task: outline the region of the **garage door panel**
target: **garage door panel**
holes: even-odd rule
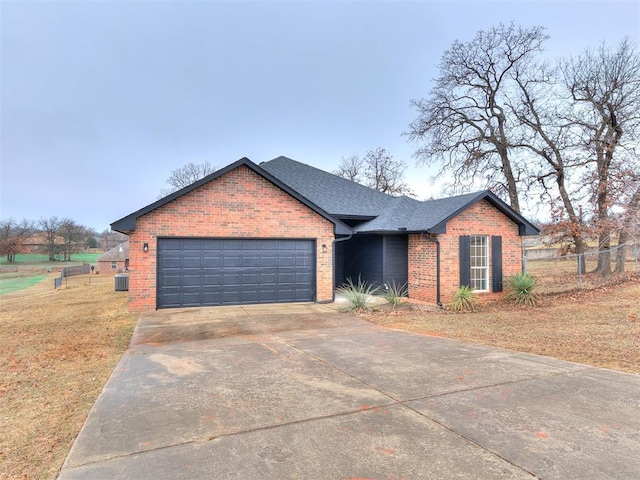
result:
[[[222,268],[240,268],[242,264],[242,261],[240,256],[235,255],[233,256],[227,256],[223,257],[222,262]]]
[[[250,255],[246,255],[242,256],[241,263],[241,264],[243,268],[250,267],[258,267],[260,263],[258,255],[255,253],[251,253]]]
[[[210,274],[206,273],[202,275],[202,285],[207,287],[211,287],[218,286],[222,283],[222,275],[221,273],[215,274]]]
[[[222,285],[226,287],[238,287],[242,284],[240,280],[241,278],[239,273],[223,273],[223,278]]]
[[[270,268],[277,267],[278,261],[276,256],[269,253],[266,255],[261,256],[260,261],[260,267],[265,268]]]
[[[290,240],[214,239],[181,239],[171,238],[158,240],[158,308],[166,307],[268,303],[303,301],[312,301],[315,296],[315,242],[308,240]]]
[[[260,279],[261,277],[259,272],[254,272],[250,273],[243,273],[241,276],[241,281],[242,285],[248,288],[250,286],[256,286],[260,284]]]
[[[202,259],[203,258],[199,257],[188,256],[183,258],[183,268],[188,269],[200,269],[203,267],[202,263]]]
[[[220,256],[212,257],[210,252],[207,252],[207,256],[203,257],[202,260],[202,267],[206,269],[218,269],[222,267],[222,259]]]
[[[183,278],[182,282],[182,286],[186,288],[191,287],[197,287],[199,288],[202,284],[202,279],[201,275],[184,275]]]
[[[181,284],[181,276],[177,274],[168,274],[163,276],[162,276],[159,282],[161,286],[172,287],[179,287]]]
[[[289,255],[284,255],[286,256],[280,256],[278,259],[278,267],[294,267],[295,265],[295,261],[294,257]]]
[[[181,258],[179,257],[169,256],[165,256],[162,260],[162,267],[167,268],[173,268],[180,269],[182,265],[181,262]]]

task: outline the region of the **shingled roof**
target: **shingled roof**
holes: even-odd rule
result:
[[[395,197],[285,157],[281,156],[260,164],[262,168],[326,211],[341,218],[371,217],[367,222],[358,225],[352,230],[356,233],[428,232],[437,234],[446,232],[446,222],[479,201],[486,200],[519,225],[520,235],[537,235],[540,230],[521,216],[491,192],[487,190],[435,200],[421,201],[404,196]]]
[[[167,196],[111,224],[112,230],[128,234],[134,230],[137,218],[213,180],[242,165],[246,166],[335,224],[335,234],[339,236],[354,233],[377,233],[426,232],[437,234],[446,232],[446,225],[449,220],[479,201],[486,200],[517,224],[521,235],[538,235],[539,229],[521,216],[491,192],[487,190],[435,200],[421,201],[407,197],[395,197],[288,158],[281,156],[257,165],[247,158],[243,158],[182,189]],[[361,223],[351,229],[344,222],[350,219]]]
[[[106,261],[123,261],[129,259],[129,255],[130,245],[128,240],[111,249],[96,259],[97,262]]]
[[[286,157],[281,156],[272,160],[260,163],[261,167],[330,214],[343,217],[374,217],[380,215],[394,198],[389,195],[330,173],[293,160]]]

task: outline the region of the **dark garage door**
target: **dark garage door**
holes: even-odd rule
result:
[[[313,301],[315,297],[315,242],[311,240],[279,239],[259,239],[164,238],[158,240],[158,281],[157,302],[158,308],[202,306]]]

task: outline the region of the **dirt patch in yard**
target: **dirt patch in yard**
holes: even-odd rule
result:
[[[489,345],[627,372],[640,374],[640,277],[631,275],[627,281],[615,286],[558,295],[543,296],[539,307],[532,308],[518,307],[500,302],[482,305],[476,313],[459,313],[436,311],[431,307],[414,304],[403,304],[403,308],[394,310],[382,309],[359,314],[373,323],[392,328],[418,333],[455,339],[466,342]]]
[[[113,277],[93,275],[74,278],[73,284],[58,290],[53,290],[53,275],[33,287],[0,297],[0,419],[0,479],[54,479],[89,411],[128,344],[136,318],[126,310],[127,292],[115,292]]]

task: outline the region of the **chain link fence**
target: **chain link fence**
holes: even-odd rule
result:
[[[629,243],[624,245],[612,248],[608,251],[611,257],[612,270],[615,269],[618,253],[623,247],[625,255],[624,272],[620,273],[612,272],[608,277],[596,272],[600,253],[595,249],[590,249],[582,254],[560,254],[556,248],[543,248],[525,249],[523,257],[524,271],[537,279],[537,285],[539,293],[559,293],[592,288],[615,285],[633,275],[638,275],[640,271],[640,245],[636,243]]]

